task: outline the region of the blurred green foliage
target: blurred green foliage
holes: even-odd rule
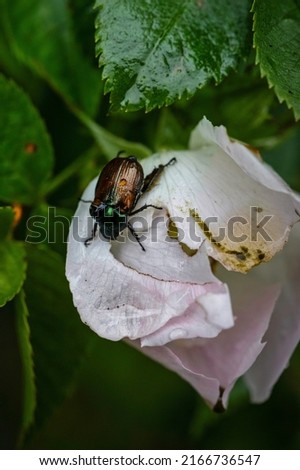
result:
[[[94,19],[109,2],[97,1],[97,9],[93,9],[93,0],[13,0],[0,0],[0,260],[0,448],[71,449],[198,448],[229,449],[300,448],[300,357],[298,349],[267,404],[251,406],[242,381],[234,388],[226,414],[218,415],[210,411],[188,384],[122,342],[114,343],[99,338],[81,323],[72,302],[64,271],[67,235],[71,217],[83,188],[120,149],[141,157],[162,148],[185,148],[191,130],[205,114],[215,124],[225,124],[231,136],[259,147],[264,157],[296,190],[300,191],[300,131],[291,109],[278,102],[276,93],[286,100],[298,116],[299,96],[296,92],[290,100],[282,91],[281,62],[289,61],[290,50],[284,48],[273,55],[263,49],[265,42],[262,2],[256,1],[256,37],[263,63],[262,69],[276,89],[269,89],[266,79],[260,77],[260,65],[256,66],[252,43],[250,6],[248,0],[231,0],[230,5],[240,4],[243,20],[240,33],[235,23],[236,49],[228,51],[217,34],[214,45],[218,60],[212,62],[208,44],[200,50],[205,64],[211,64],[210,73],[198,85],[203,87],[196,91],[185,76],[185,93],[179,94],[176,81],[166,82],[156,94],[149,90],[147,109],[163,106],[166,87],[171,86],[172,105],[146,114],[141,110],[131,113],[111,112],[108,98],[103,93],[102,77],[95,58]],[[114,50],[115,29],[109,23],[111,11],[106,8],[107,24],[97,23],[98,52],[108,46],[103,57],[110,63]],[[133,70],[128,84],[114,79],[115,70],[106,73],[113,96],[122,100],[140,72],[140,57],[131,57]],[[208,33],[214,38],[212,26],[223,21],[223,12],[220,5],[208,11],[202,34]],[[291,90],[299,90],[299,71],[296,60],[290,78]],[[171,40],[167,43],[170,63],[179,58],[178,44]],[[160,7],[165,8],[168,1],[156,2],[155,14],[159,25]],[[295,35],[292,51],[299,53],[299,36]],[[132,2],[144,13],[148,2]],[[299,25],[299,7],[295,7],[294,22]],[[277,61],[277,67],[267,69],[271,61]],[[209,79],[216,76],[219,83],[217,87]],[[278,21],[282,18],[282,11],[275,10]],[[155,61],[155,77],[159,72],[159,63]],[[169,40],[177,33],[171,29]],[[100,40],[105,32],[108,42]]]

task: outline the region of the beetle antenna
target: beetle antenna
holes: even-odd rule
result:
[[[117,154],[117,158],[121,155],[127,152],[124,151],[126,150],[120,150]]]

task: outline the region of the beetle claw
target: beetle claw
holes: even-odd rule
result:
[[[84,241],[84,244],[87,248],[91,243],[91,242],[93,239],[93,237],[90,237]]]

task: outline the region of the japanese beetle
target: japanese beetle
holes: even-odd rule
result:
[[[177,160],[173,158],[165,165],[161,164],[145,177],[142,166],[137,160],[135,156],[120,157],[121,151],[117,156],[108,163],[103,169],[98,179],[95,190],[94,201],[82,201],[91,203],[89,211],[95,221],[91,237],[85,240],[85,245],[88,246],[95,236],[98,228],[102,236],[109,240],[115,240],[122,231],[127,227],[140,245],[143,251],[146,251],[129,221],[128,217],[143,211],[149,207],[159,209],[163,208],[150,204],[145,204],[136,210],[134,210],[138,201],[142,194],[149,190],[154,182],[168,165],[172,164]]]

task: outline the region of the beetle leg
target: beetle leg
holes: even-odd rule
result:
[[[140,240],[138,235],[137,234],[134,230],[131,224],[129,223],[131,222],[127,222],[127,226],[132,234],[135,238],[141,247],[143,251],[146,251]]]
[[[150,189],[154,182],[159,176],[162,172],[164,167],[162,166],[164,165],[159,165],[159,167],[153,169],[151,173],[145,177],[142,189],[141,190],[142,195],[145,192]]]
[[[149,207],[155,208],[156,209],[161,210],[164,208],[160,207],[150,204],[145,204],[138,209],[134,211],[129,213],[130,217],[132,215],[134,215],[148,208]]]
[[[142,193],[143,193],[149,190],[155,181],[160,175],[166,167],[175,163],[176,162],[176,158],[174,157],[166,164],[165,165],[161,164],[156,168],[154,168],[152,172],[148,175],[145,177],[143,186],[141,192]]]
[[[88,200],[86,200],[79,198],[79,201],[86,203],[91,203],[94,201]]]
[[[92,232],[92,236],[88,238],[84,241],[84,244],[86,247],[90,245],[91,241],[95,238],[97,230],[97,224],[95,221],[94,226]]]

